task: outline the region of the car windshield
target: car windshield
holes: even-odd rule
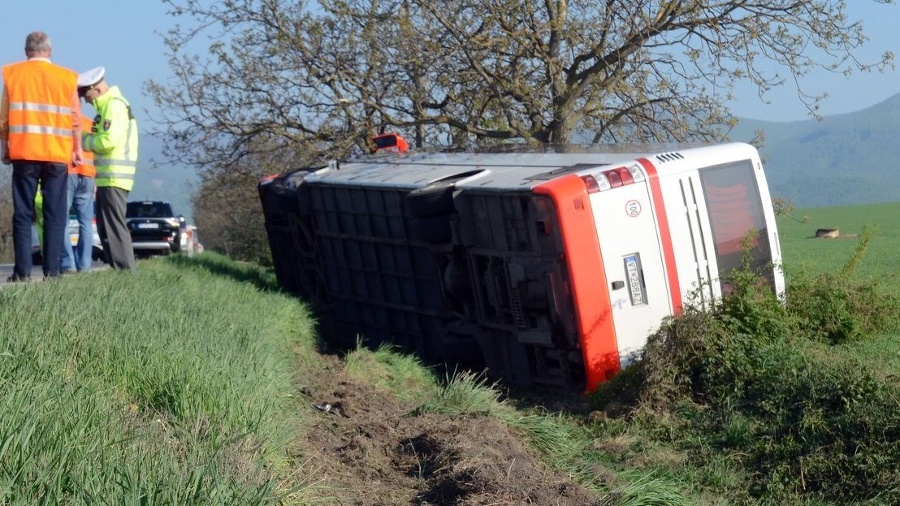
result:
[[[171,217],[174,215],[170,205],[165,203],[156,203],[132,202],[127,204],[126,217],[135,218],[162,218]]]

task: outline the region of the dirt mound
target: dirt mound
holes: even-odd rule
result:
[[[297,452],[307,458],[307,480],[321,491],[317,496],[326,497],[329,504],[354,505],[473,505],[495,504],[584,505],[600,504],[596,496],[579,484],[553,470],[532,456],[521,438],[503,423],[485,417],[451,417],[432,413],[415,416],[391,394],[358,384],[343,372],[340,360],[325,356],[329,363],[328,369],[303,378],[306,397],[328,401],[310,403],[310,409],[319,413],[315,423],[307,432],[306,440],[297,442]]]

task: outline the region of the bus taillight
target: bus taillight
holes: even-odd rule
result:
[[[612,187],[609,180],[603,172],[594,176],[588,175],[580,177],[585,183],[587,192],[590,194],[610,189]]]
[[[592,175],[586,175],[581,177],[585,184],[587,190],[590,194],[632,184],[636,182],[641,182],[646,180],[643,170],[635,164],[628,167],[621,167],[614,169],[608,170]]]

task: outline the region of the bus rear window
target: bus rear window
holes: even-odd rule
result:
[[[699,172],[711,224],[720,278],[727,276],[731,271],[742,268],[743,248],[745,239],[751,236],[750,249],[751,269],[763,275],[767,270],[769,275],[764,276],[775,289],[770,266],[772,259],[767,227],[759,192],[751,160],[737,162],[701,169]]]

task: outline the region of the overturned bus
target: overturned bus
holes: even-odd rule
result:
[[[516,385],[550,385],[570,390],[591,391],[630,362],[665,317],[678,314],[688,301],[702,305],[727,293],[726,273],[741,266],[748,251],[752,266],[777,294],[784,290],[780,250],[770,194],[757,150],[744,143],[665,149],[612,147],[585,152],[377,154],[366,159],[296,170],[261,180],[258,186],[279,285],[310,302],[319,317],[321,339],[341,345],[392,343],[432,361],[484,363],[493,377]]]

